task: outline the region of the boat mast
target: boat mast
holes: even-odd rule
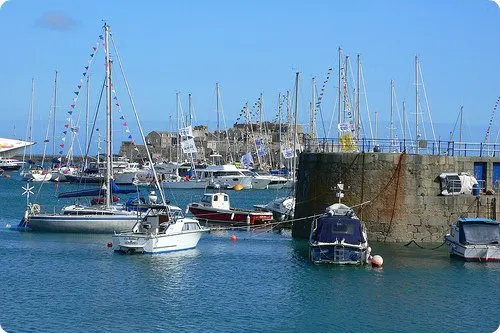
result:
[[[280,145],[279,150],[279,162],[278,169],[280,169],[282,164],[282,144],[281,133],[282,129],[281,122],[281,93],[279,93],[278,100],[278,119],[279,123],[278,124],[278,141]]]
[[[88,122],[89,116],[90,96],[90,75],[87,75],[86,84],[86,95],[85,116],[85,148],[87,153],[89,149],[89,141],[88,139],[89,135]],[[85,157],[85,168],[87,167],[87,163],[88,157],[87,158],[88,152]]]
[[[338,126],[341,122],[341,102],[342,98],[341,97],[342,73],[342,50],[339,46],[338,51],[338,64],[339,68],[338,69],[339,73],[338,84],[338,97],[337,95],[338,101],[338,120],[337,124]],[[341,134],[339,129],[338,134],[339,139],[341,135]],[[339,128],[339,126],[336,127]]]
[[[217,136],[217,140],[219,140],[220,122],[220,116],[219,99],[219,85],[217,81],[216,86],[216,106],[217,122],[217,126],[216,130]]]
[[[57,95],[57,82],[58,72],[56,69],[55,73],[54,86],[54,90],[53,109],[53,126],[52,133],[53,151],[52,155],[54,159],[55,156],[56,148],[55,138],[56,124],[56,115]]]
[[[391,96],[390,105],[390,143],[391,147],[393,145],[394,133],[393,113],[393,104],[394,97],[393,99],[394,93],[394,82],[392,79],[390,82],[390,92]]]
[[[106,76],[106,119],[107,123],[106,144],[106,206],[110,208],[112,201],[112,142],[112,99],[111,95],[112,91],[111,82],[111,63],[109,51],[109,27],[106,22],[104,25],[105,40]]]
[[[313,76],[312,81],[312,101],[310,105],[310,135],[311,139],[317,138],[316,137],[316,122],[315,124],[316,98],[315,79]]]
[[[190,92],[188,95],[188,107],[189,117],[187,126],[192,126],[192,97]]]
[[[296,72],[295,87],[295,101],[294,122],[294,128],[293,141],[294,139],[293,150],[294,155],[293,158],[293,179],[295,179],[296,175],[297,160],[296,153],[297,137],[297,133],[298,103],[299,80],[299,72]]]
[[[176,154],[177,162],[179,162],[180,164],[181,158],[181,146],[180,142],[181,138],[179,132],[181,126],[180,125],[180,105],[179,92],[176,92],[176,105],[177,125],[177,135],[176,133],[177,141],[177,147]]]
[[[355,129],[356,133],[355,134],[356,140],[359,145],[359,140],[361,127],[360,116],[360,91],[361,71],[360,54],[358,54],[357,57],[357,81],[356,96],[356,100],[355,121]]]
[[[419,132],[418,123],[419,101],[419,93],[418,84],[419,86],[418,79],[418,56],[415,56],[415,89],[416,87],[415,94],[415,125],[416,145],[416,150],[418,154],[418,141],[419,137],[418,132]]]

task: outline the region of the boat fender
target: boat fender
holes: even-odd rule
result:
[[[383,259],[380,255],[376,255],[372,257],[371,258],[371,262],[373,267],[382,267],[383,263]]]
[[[41,213],[40,212],[40,205],[38,204],[32,204],[30,210],[32,215],[35,214]]]

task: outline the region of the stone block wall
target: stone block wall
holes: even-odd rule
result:
[[[419,242],[441,242],[445,234],[449,231],[450,225],[458,216],[477,216],[497,218],[496,212],[500,212],[500,201],[497,194],[493,195],[475,197],[471,195],[440,196],[439,174],[446,172],[466,172],[473,174],[475,162],[486,162],[490,171],[492,163],[500,160],[499,158],[442,156],[436,155],[413,155],[390,153],[301,153],[299,161],[295,216],[298,221],[294,222],[292,233],[294,237],[309,238],[311,216],[323,213],[326,207],[338,201],[335,195],[337,183],[342,182],[345,188],[342,202],[350,206],[361,205],[354,208],[356,212],[366,223],[370,240],[388,242],[408,242],[412,240]]]

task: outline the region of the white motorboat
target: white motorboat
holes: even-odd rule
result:
[[[295,200],[295,196],[289,196],[277,198],[266,204],[262,204],[254,205],[255,208],[260,210],[272,212],[274,220],[279,222],[287,220],[291,220],[294,218]]]
[[[313,220],[311,227],[309,243],[310,255],[310,259],[314,263],[353,264],[365,264],[371,261],[370,253],[371,249],[368,245],[366,228],[363,222],[357,217],[352,208],[340,203],[336,203],[328,207],[323,215]]]
[[[444,240],[450,251],[450,256],[467,261],[500,261],[500,221],[484,218],[458,218],[456,223],[452,224],[450,233],[444,236]]]
[[[192,249],[196,247],[203,233],[210,229],[202,227],[196,219],[183,217],[180,209],[165,205],[149,205],[145,218],[138,222],[130,232],[117,233],[112,238],[113,249],[117,252],[129,254],[136,253],[148,253],[152,254],[177,251]]]
[[[0,168],[6,171],[9,171],[18,170],[23,166],[25,162],[17,160],[18,159],[8,158],[4,158],[0,157]]]

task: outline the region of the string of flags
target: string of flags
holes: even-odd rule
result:
[[[495,113],[496,110],[500,102],[500,95],[497,99],[490,117],[488,125],[486,132],[485,141],[485,143],[488,143],[490,132],[494,117]]]
[[[120,114],[119,119],[124,129],[128,139],[130,140],[132,145],[134,146],[134,150],[138,152],[139,152],[139,150],[135,142],[133,139],[131,132],[129,128],[127,120],[125,118],[121,108],[121,104],[118,99],[115,89],[112,86],[112,98],[114,106],[118,110],[119,116]]]
[[[74,96],[67,112],[67,117],[65,120],[64,128],[61,134],[61,143],[59,144],[60,150],[59,149],[60,160],[61,160],[63,152],[65,145],[66,138],[68,131],[74,134],[78,134],[78,127],[74,125],[75,123],[73,114],[76,108],[83,83],[83,79],[88,76],[87,75],[89,71],[94,60],[94,57],[98,51],[100,45],[104,39],[102,35],[100,35],[98,40],[92,48],[92,50],[87,61],[87,65],[85,66],[80,79],[76,87],[74,92]]]

